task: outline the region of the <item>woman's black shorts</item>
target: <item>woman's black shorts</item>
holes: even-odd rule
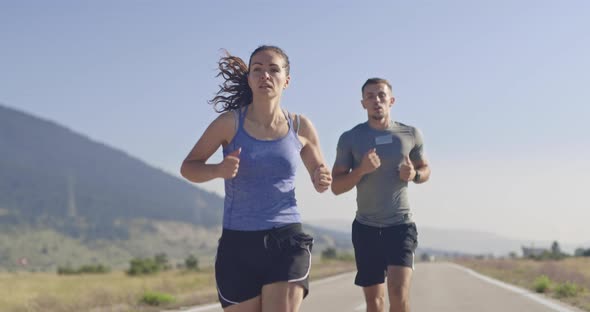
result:
[[[262,286],[277,282],[292,282],[302,285],[304,289],[304,297],[309,293],[308,278],[311,266],[311,251],[314,239],[309,235],[303,233],[301,224],[297,223],[273,229],[260,231],[240,231],[224,229],[219,242],[215,264],[215,273],[219,300],[224,308],[230,305],[239,303],[261,295]]]

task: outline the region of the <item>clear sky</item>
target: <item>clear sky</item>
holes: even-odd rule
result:
[[[216,114],[207,102],[217,90],[216,63],[223,48],[246,59],[259,44],[280,45],[291,58],[291,85],[284,94],[282,104],[288,110],[308,116],[317,128],[328,165],[332,166],[339,134],[367,118],[359,102],[361,85],[368,77],[384,77],[391,81],[396,99],[392,114],[395,120],[421,128],[433,173],[429,183],[410,186],[410,200],[418,226],[469,229],[490,232],[513,238],[578,243],[590,241],[590,206],[588,202],[590,163],[590,1],[566,1],[540,0],[448,1],[148,1],[54,1],[0,0],[0,103],[54,121],[96,140],[124,151],[176,176],[182,160]],[[353,220],[355,210],[354,191],[341,196],[314,193],[304,170],[299,171],[297,191],[304,221],[319,222],[330,219]],[[223,194],[221,180],[198,185]],[[221,160],[219,152],[212,161]]]

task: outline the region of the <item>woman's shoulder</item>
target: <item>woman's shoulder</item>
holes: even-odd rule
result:
[[[234,111],[226,111],[217,116],[217,118],[211,122],[209,128],[218,135],[224,138],[229,142],[229,138],[235,134],[237,127],[237,120]]]
[[[311,129],[313,129],[313,125],[310,119],[304,115],[302,114],[298,114],[293,112],[289,112],[289,116],[292,121],[293,125],[293,127],[298,134],[302,135],[302,133],[305,133]]]
[[[236,119],[236,111],[226,111],[222,113],[212,122],[217,123],[226,124],[230,123],[234,123]]]

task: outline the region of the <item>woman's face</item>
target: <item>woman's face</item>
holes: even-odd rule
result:
[[[284,58],[278,53],[272,50],[262,50],[253,55],[250,61],[249,73],[248,78],[248,83],[252,91],[254,97],[267,97],[269,98],[281,96],[283,90],[288,86],[291,77],[288,75]]]

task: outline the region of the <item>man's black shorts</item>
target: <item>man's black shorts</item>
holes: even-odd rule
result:
[[[302,232],[301,224],[297,223],[274,229],[261,231],[240,231],[224,229],[219,242],[215,264],[215,273],[219,300],[224,308],[230,305],[242,302],[260,295],[264,285],[279,282],[292,282],[302,285],[304,289],[304,298],[308,293],[308,278],[311,265],[311,252],[313,241],[312,237]]]
[[[380,228],[362,224],[355,220],[352,226],[352,238],[355,254],[357,269],[357,274],[355,280],[355,284],[359,286],[365,287],[383,283],[385,279],[386,272],[389,265],[402,266],[414,268],[414,253],[418,243],[417,238],[418,235],[415,223],[410,223]]]

